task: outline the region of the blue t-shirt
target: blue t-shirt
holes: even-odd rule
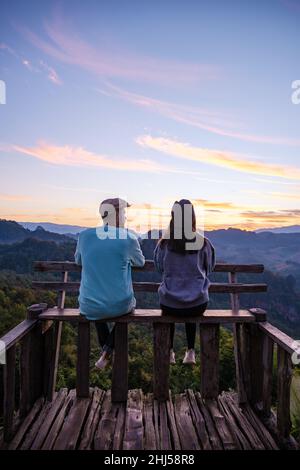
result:
[[[131,274],[131,266],[143,266],[146,261],[140,247],[137,237],[130,231],[124,228],[117,228],[113,226],[103,225],[102,227],[92,228],[82,231],[79,236],[75,256],[76,263],[82,265],[82,271],[79,295],[79,306],[81,314],[90,320],[108,319],[128,313],[135,307],[136,303],[133,290]]]

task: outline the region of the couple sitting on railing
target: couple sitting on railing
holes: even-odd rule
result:
[[[79,297],[80,314],[95,322],[99,342],[102,348],[102,354],[94,366],[103,370],[111,361],[115,342],[114,328],[110,331],[107,323],[96,321],[106,319],[111,322],[115,318],[132,312],[136,305],[131,278],[131,267],[143,267],[145,260],[138,239],[134,233],[125,227],[127,202],[119,198],[104,200],[100,206],[100,212],[103,222],[102,226],[85,230],[80,233],[75,254],[75,262],[82,265],[82,273]],[[162,281],[158,291],[160,304],[163,314],[175,316],[181,315],[199,316],[206,310],[209,298],[208,292],[209,284],[208,275],[213,271],[215,264],[215,249],[209,240],[196,231],[196,218],[194,208],[191,202],[187,200],[175,201],[172,208],[170,225],[159,240],[154,251],[154,261],[157,271],[162,274]],[[196,323],[186,323],[187,349],[183,363],[188,364],[195,364],[195,346]],[[175,355],[173,347],[175,324],[171,322],[170,364],[175,364]]]

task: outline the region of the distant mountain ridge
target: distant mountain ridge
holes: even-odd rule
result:
[[[291,225],[293,226],[288,226],[272,228],[268,228],[258,229],[254,231],[257,233],[265,232],[280,233],[300,233],[300,225]]]
[[[19,222],[19,224],[23,226],[25,228],[31,231],[33,231],[39,226],[43,228],[47,231],[65,235],[70,234],[77,234],[86,229],[88,227],[86,227],[75,225],[58,224],[49,222],[38,222],[40,223],[32,222]]]
[[[0,244],[11,244],[15,243],[22,242],[27,239],[32,238],[43,241],[52,241],[58,243],[62,243],[67,242],[71,239],[65,235],[47,231],[42,226],[37,226],[35,230],[31,231],[25,228],[20,224],[14,221],[8,220],[0,219]]]
[[[46,231],[53,232],[61,234],[70,235],[76,235],[88,227],[76,225],[60,224],[48,222],[19,222],[23,227],[32,231],[36,229],[39,226],[43,227]],[[267,228],[257,229],[253,231],[256,233],[266,232],[279,233],[300,233],[300,225],[292,225],[290,226],[279,227],[271,228]]]

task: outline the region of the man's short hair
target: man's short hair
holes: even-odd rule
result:
[[[119,198],[108,198],[101,202],[100,205],[99,210],[100,214],[103,219],[107,217],[110,214],[114,214],[117,210],[124,209],[131,206],[130,205],[129,203],[123,199]]]

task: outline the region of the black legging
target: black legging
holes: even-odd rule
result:
[[[204,313],[207,307],[208,302],[206,302],[196,307],[179,309],[169,307],[161,304],[162,313],[166,315],[179,316],[198,316]],[[195,345],[196,329],[196,323],[185,323],[186,336],[187,340],[188,349],[194,349]],[[175,323],[171,323],[170,333],[171,335],[171,349],[173,349],[174,338],[175,328]]]
[[[108,353],[112,353],[115,343],[115,326],[113,327],[111,331],[110,331],[107,323],[105,322],[95,321],[95,325],[99,344],[102,347],[103,351],[107,351]],[[128,312],[128,313],[124,315],[127,315],[133,312]],[[113,317],[112,320],[113,322]]]

